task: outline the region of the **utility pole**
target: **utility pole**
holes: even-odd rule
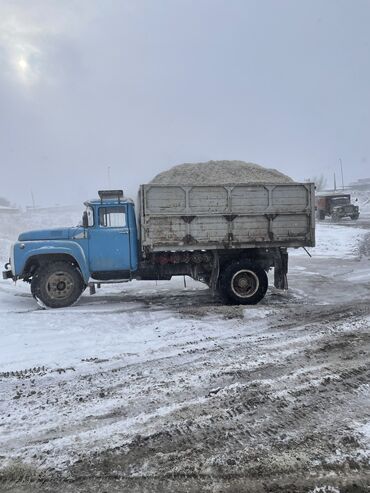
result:
[[[32,204],[34,210],[35,208],[35,201],[33,192],[31,189],[30,194],[31,192]]]
[[[334,191],[336,191],[336,176],[334,171]]]
[[[109,166],[107,167],[108,183],[108,188],[110,189],[111,187],[111,183],[110,170],[111,167]]]
[[[344,185],[343,170],[342,160],[340,157],[339,159],[341,170],[342,185],[342,189],[344,192]]]

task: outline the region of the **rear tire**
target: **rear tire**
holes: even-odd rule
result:
[[[359,218],[359,214],[355,214],[350,216],[351,220],[358,220]]]
[[[49,308],[61,308],[70,306],[77,301],[86,287],[79,271],[76,267],[69,263],[64,261],[44,264],[37,270],[32,279],[31,284],[31,293],[38,303]]]
[[[268,279],[265,270],[256,264],[248,260],[242,260],[233,263],[226,267],[220,278],[220,288],[222,293],[228,301],[234,304],[253,305],[257,303],[264,298],[268,287]]]

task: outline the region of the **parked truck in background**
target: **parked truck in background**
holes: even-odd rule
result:
[[[359,208],[357,205],[351,204],[351,196],[349,193],[331,192],[320,192],[316,194],[316,200],[317,220],[323,220],[327,217],[329,217],[334,221],[339,221],[344,218],[348,217],[356,221],[359,217]]]
[[[137,217],[134,203],[119,190],[99,191],[99,199],[87,201],[81,225],[73,228],[46,229],[22,233],[11,248],[11,255],[3,273],[5,279],[22,280],[30,283],[32,293],[38,302],[47,307],[54,308],[65,307],[75,303],[88,285],[93,290],[95,284],[136,280],[169,280],[174,276],[189,276],[208,285],[211,289],[220,291],[228,302],[239,304],[255,304],[263,298],[268,286],[267,272],[273,268],[275,287],[287,290],[288,248],[311,247],[315,245],[315,208],[314,183],[268,183],[191,186],[152,184],[140,186]]]

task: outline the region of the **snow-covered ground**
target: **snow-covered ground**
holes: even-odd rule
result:
[[[306,249],[315,257],[348,258],[358,257],[359,252],[359,247],[362,239],[366,233],[366,230],[356,227],[343,227],[343,225],[334,224],[329,221],[316,223],[316,247]],[[302,255],[308,255],[303,248],[289,251],[291,256]]]
[[[185,343],[194,336],[192,329],[188,334],[189,321],[166,309],[166,297],[175,292],[184,298],[186,304],[208,289],[202,284],[187,278],[185,289],[182,278],[175,278],[169,282],[144,282],[134,281],[130,284],[104,285],[97,295],[91,296],[86,292],[76,306],[58,310],[40,310],[30,294],[29,285],[22,282],[0,281],[0,316],[1,326],[0,371],[14,371],[33,367],[46,366],[50,368],[81,365],[81,361],[87,358],[119,358],[127,363],[150,358],[150,353],[166,346],[169,337],[172,343],[178,339]],[[328,223],[317,225],[317,247],[308,249],[313,257],[321,257],[349,259],[358,257],[360,243],[367,230],[352,228],[346,228]],[[211,337],[232,325],[209,314],[206,320],[195,321],[191,319],[191,326]],[[151,306],[150,299],[153,295],[162,297],[163,301],[159,306]],[[308,256],[302,248],[290,252],[291,256]],[[245,312],[250,319],[251,313],[258,317],[261,310],[248,308]],[[43,221],[37,220],[37,227]],[[158,324],[162,333],[158,333]],[[362,270],[358,274],[364,275]]]
[[[188,279],[186,289],[182,279],[165,282],[133,282],[129,284],[104,286],[93,297],[85,293],[76,306],[59,310],[41,310],[35,303],[26,284],[0,280],[0,468],[5,479],[12,478],[15,463],[32,478],[35,471],[45,479],[92,482],[90,491],[114,490],[109,480],[112,476],[131,489],[133,479],[139,491],[166,491],[162,486],[155,490],[152,481],[171,477],[174,482],[168,491],[180,491],[188,477],[188,491],[198,491],[210,477],[219,488],[228,477],[237,492],[240,479],[251,482],[251,491],[258,491],[259,482],[303,478],[312,490],[322,484],[337,486],[347,478],[362,483],[368,469],[369,385],[370,261],[369,230],[351,225],[336,225],[326,222],[317,226],[317,248],[310,249],[311,259],[303,250],[291,252],[288,294],[270,288],[265,299],[256,308],[225,306],[201,284]],[[2,225],[0,242],[5,247],[15,230],[46,226],[44,216],[22,223]],[[53,225],[72,224],[67,220],[54,216]],[[98,477],[103,489],[93,489]]]
[[[363,216],[370,216],[370,192],[368,191],[354,191],[352,192],[351,193],[351,198],[354,203],[357,200],[356,204],[359,206],[360,210],[360,214]]]
[[[172,290],[182,290],[181,284],[178,280],[159,287],[153,282],[147,282],[143,290],[143,283],[133,282],[130,288],[120,286],[104,287],[99,294],[91,298],[86,294],[76,306],[59,310],[39,310],[30,294],[28,286],[8,286],[0,283],[0,308],[2,343],[0,349],[0,372],[45,365],[49,367],[78,366],[84,358],[93,358],[119,357],[121,361],[130,362],[150,358],[150,353],[162,349],[168,339],[186,341],[194,336],[187,334],[188,321],[180,319],[171,311],[166,310],[165,305],[151,309],[141,298],[161,292],[164,299]],[[218,324],[202,323],[201,330],[205,330],[211,334],[220,330]],[[188,279],[187,293],[192,293],[204,287]],[[137,292],[138,301],[124,299],[123,291],[135,297]],[[157,332],[160,324],[161,332]],[[194,321],[195,326],[200,323]]]

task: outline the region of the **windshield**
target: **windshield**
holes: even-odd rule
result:
[[[86,210],[88,218],[88,227],[92,227],[94,224],[94,218],[93,211],[92,207],[88,206],[87,205]]]
[[[85,210],[87,214],[88,220],[88,227],[92,227],[94,224],[94,218],[93,211],[92,207],[88,206],[87,206]],[[83,227],[83,219],[80,220],[77,226],[78,227]]]

